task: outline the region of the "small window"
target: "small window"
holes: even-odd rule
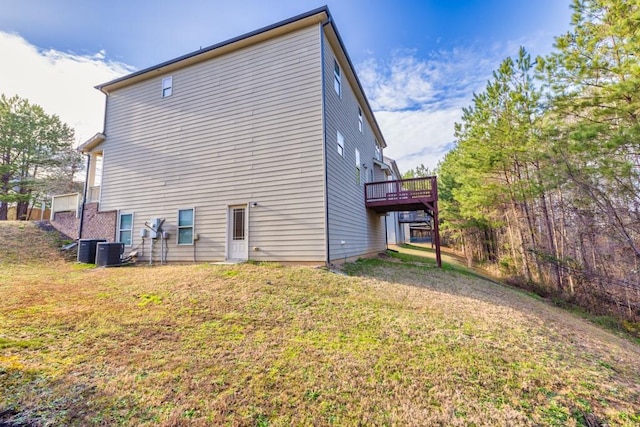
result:
[[[344,156],[344,138],[340,132],[338,130],[337,135],[337,149],[338,153],[342,156]]]
[[[126,214],[120,214],[119,219],[118,242],[124,243],[126,247],[127,246],[132,246],[133,217],[133,214],[130,213]]]
[[[356,165],[356,183],[359,184],[361,183],[361,170],[360,157],[360,153],[358,149],[356,147],[355,151]]]
[[[245,240],[245,208],[233,208],[233,241],[240,241]]]
[[[172,78],[171,76],[162,79],[162,97],[168,97],[172,95]]]
[[[377,140],[376,139],[375,156],[376,160],[381,161],[382,161],[382,154],[381,150],[377,144]]]
[[[194,225],[194,209],[184,209],[178,211],[178,245],[193,245]]]
[[[360,132],[363,133],[363,116],[362,111],[360,107],[358,107],[358,127]]]
[[[340,68],[336,60],[334,58],[334,88],[339,97],[341,97],[341,73]]]

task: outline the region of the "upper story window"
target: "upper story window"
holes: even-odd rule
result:
[[[342,156],[344,156],[344,138],[342,134],[338,131],[337,134],[337,149],[338,153]]]
[[[162,81],[162,97],[168,97],[172,95],[172,76],[168,76],[170,77],[163,78]]]
[[[118,242],[124,243],[125,246],[132,246],[133,219],[133,213],[121,213],[119,219]]]
[[[363,116],[362,111],[360,107],[358,107],[358,127],[360,132],[363,133]]]
[[[361,172],[360,153],[359,151],[356,147],[355,151],[356,167],[356,183],[359,184],[361,183]]]
[[[334,58],[334,88],[339,97],[341,97],[341,71],[339,66],[336,60]]]
[[[377,146],[377,141],[376,139],[375,154],[375,159],[379,161],[382,161],[382,151],[378,145]]]
[[[194,240],[193,241],[194,231],[194,208],[190,209],[183,209],[178,211],[178,245],[192,245]]]

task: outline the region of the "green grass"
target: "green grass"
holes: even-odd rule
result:
[[[550,301],[554,304],[606,329],[637,343],[640,344],[640,323],[627,321],[610,316],[593,314],[581,307],[559,298],[551,298]],[[435,250],[424,246],[411,244],[404,244],[399,247],[402,252],[387,251],[388,255],[403,262],[430,267],[435,266]],[[453,257],[449,254],[444,253],[443,258],[449,260],[449,262],[443,261],[442,266],[444,271],[454,271],[460,274],[472,276],[491,281],[495,283],[500,283],[490,276],[488,272],[481,270],[475,270],[462,265],[461,260]],[[534,292],[527,290],[518,288],[514,288],[515,291],[521,292],[535,299],[544,300],[544,298]],[[416,257],[415,253],[422,254]]]
[[[346,276],[320,269],[264,263],[225,266],[206,264],[115,269],[77,268],[75,263],[30,261],[20,265],[0,259],[0,413],[15,423],[42,425],[241,425],[252,426],[333,425],[586,425],[589,416],[613,426],[635,426],[640,421],[640,348],[557,308],[505,287],[452,268],[435,269],[432,261],[395,254],[345,265]]]

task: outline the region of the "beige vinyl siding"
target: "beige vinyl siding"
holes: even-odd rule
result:
[[[166,218],[164,229],[170,232],[168,255],[169,261],[188,261],[193,259],[193,246],[176,245],[178,209],[195,208],[196,258],[200,261],[225,259],[228,205],[247,205],[249,258],[257,260],[288,261],[325,261],[324,204],[322,146],[322,106],[319,28],[315,25],[213,59],[149,79],[110,93],[107,105],[106,139],[103,146],[108,155],[104,165],[101,210],[119,209],[135,213],[134,230],[140,230],[145,220],[156,217]],[[162,77],[173,76],[171,97],[162,98]],[[133,236],[133,247],[140,245],[140,234]]]
[[[389,176],[387,173],[388,170],[386,171],[382,169],[379,165],[375,164],[374,167],[374,181],[385,181],[389,180]]]
[[[375,140],[371,125],[365,115],[363,132],[359,131],[358,106],[364,110],[367,106],[359,104],[354,94],[353,85],[344,71],[347,64],[339,62],[341,69],[341,77],[342,97],[338,96],[333,88],[335,49],[325,36],[324,46],[325,109],[326,125],[327,181],[328,223],[329,228],[330,256],[331,260],[338,260],[383,251],[386,246],[384,217],[366,209],[364,202],[364,184],[368,181],[369,169],[373,168],[373,159],[375,155]],[[367,169],[361,166],[361,184],[356,184],[355,151],[356,147],[360,153],[360,162],[367,165]],[[338,131],[345,137],[344,156],[340,156],[336,148]]]

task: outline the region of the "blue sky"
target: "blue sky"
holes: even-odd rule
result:
[[[462,107],[469,105],[472,93],[483,89],[492,72],[506,56],[515,55],[522,44],[534,55],[550,53],[554,37],[569,30],[571,0],[395,0],[341,0],[327,3],[375,112],[389,146],[385,154],[397,159],[402,171],[422,163],[433,168],[453,142],[453,124],[459,119]],[[171,1],[163,0],[0,0],[0,54],[3,59],[0,69],[0,93],[21,95],[57,114],[75,128],[80,142],[102,129],[104,98],[93,86],[134,70],[144,68],[322,6],[323,2],[300,0]]]

